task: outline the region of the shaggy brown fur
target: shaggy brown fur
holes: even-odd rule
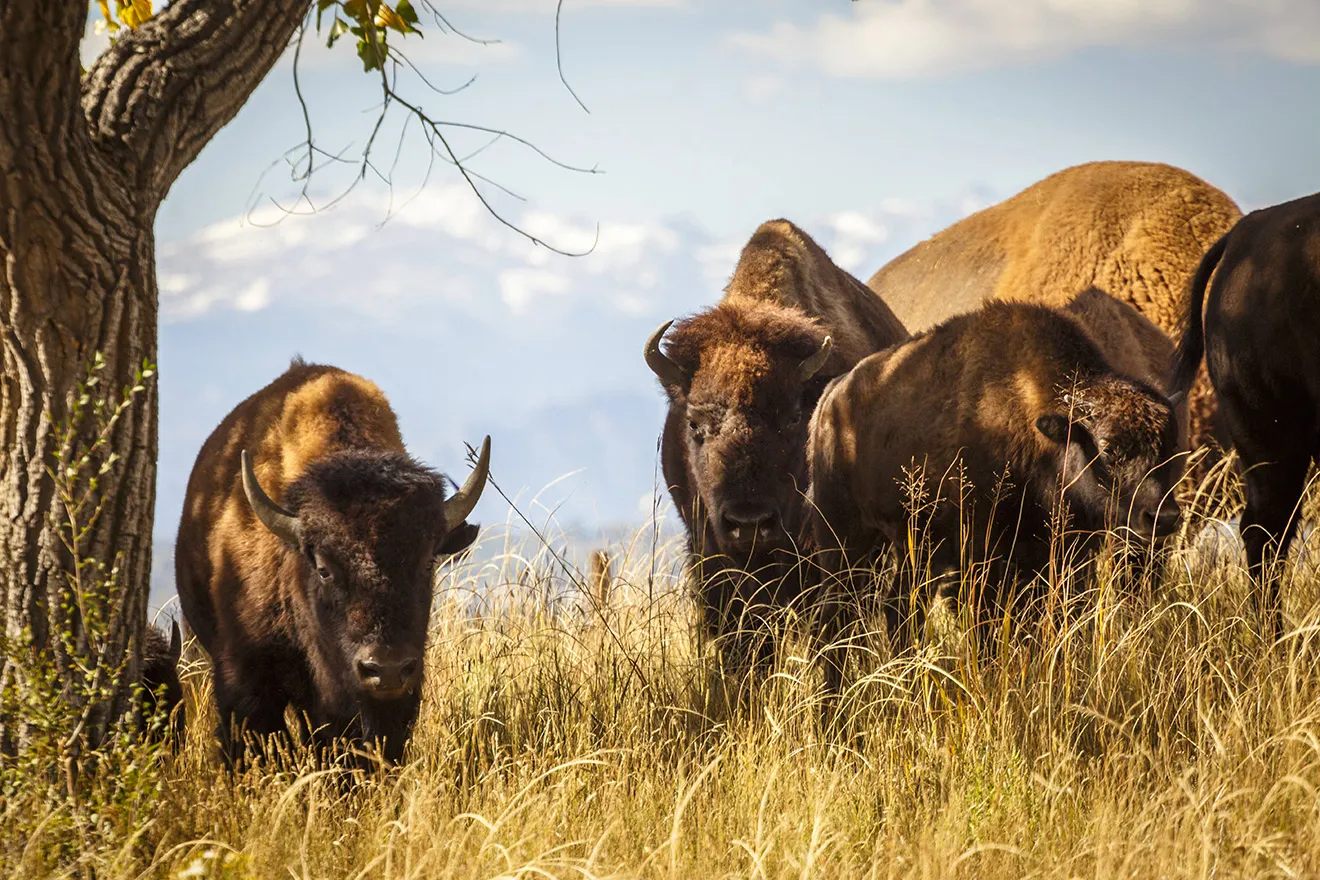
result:
[[[149,625],[146,630],[143,644],[141,678],[142,692],[136,709],[135,722],[154,741],[170,735],[175,746],[181,743],[186,723],[178,665],[181,654],[182,639],[178,623],[173,621],[169,639],[155,625]],[[162,722],[161,726],[151,727],[153,719]]]
[[[467,548],[478,531],[471,523],[446,532],[446,479],[407,456],[394,414],[382,392],[370,381],[338,369],[295,360],[287,372],[237,406],[220,424],[202,447],[190,476],[175,550],[177,587],[185,619],[210,658],[226,757],[239,758],[244,744],[230,735],[238,724],[259,735],[281,730],[287,704],[306,716],[321,741],[342,735],[382,740],[387,759],[400,757],[420,700],[421,663],[432,596],[431,573],[435,559]],[[256,479],[274,501],[295,515],[300,530],[294,545],[258,521],[240,478],[240,452],[254,458]],[[380,686],[398,658],[399,681]]]
[[[826,391],[812,419],[808,452],[817,539],[826,565],[835,575],[868,568],[882,550],[908,547],[910,530],[920,530],[929,544],[931,570],[937,576],[960,570],[966,562],[992,563],[996,583],[1012,572],[1042,572],[1051,560],[1051,524],[1065,502],[1075,543],[1067,552],[1086,552],[1093,532],[1123,527],[1140,540],[1169,533],[1178,519],[1177,506],[1169,494],[1179,474],[1176,421],[1166,397],[1151,386],[1115,372],[1084,328],[1064,311],[1028,304],[992,303],[865,359]],[[915,473],[924,481],[925,500],[914,515],[905,487]]]
[[[882,296],[909,330],[916,332],[992,299],[1024,300],[1062,307],[1077,291],[1094,286],[1132,305],[1171,339],[1177,338],[1186,309],[1188,284],[1205,250],[1238,221],[1242,212],[1226,194],[1185,171],[1165,164],[1109,161],[1084,164],[1057,172],[1010,198],[963,219],[894,259],[872,276],[868,285]],[[1191,392],[1192,436],[1199,447],[1211,438],[1214,404],[1208,384],[1203,381]]]
[[[1063,310],[1078,321],[1091,337],[1114,370],[1119,373],[1147,384],[1166,394],[1172,393],[1168,385],[1168,365],[1176,350],[1168,336],[1129,304],[1120,301],[1096,288],[1091,288],[1076,295]],[[1188,406],[1185,394],[1180,394],[1174,408],[1179,428],[1179,450],[1185,452],[1189,449]]]
[[[740,633],[751,632],[760,609],[782,608],[801,592],[801,579],[794,577],[802,541],[810,535],[804,506],[806,422],[825,384],[868,354],[907,337],[887,306],[858,280],[837,267],[811,238],[786,220],[763,223],[745,246],[721,304],[675,324],[668,336],[669,375],[660,375],[671,403],[662,437],[662,466],[674,503],[685,525],[710,634],[728,638],[731,659],[740,664],[754,651]],[[803,362],[820,352],[827,333],[835,344],[821,369],[804,382],[799,370]],[[758,659],[766,662],[772,648],[756,634]]]
[[[1240,525],[1249,568],[1262,593],[1258,600],[1269,617],[1275,638],[1283,633],[1278,569],[1265,573],[1267,547],[1285,558],[1302,512],[1298,507],[1312,462],[1320,460],[1320,198],[1317,194],[1250,213],[1207,253],[1193,283],[1173,384],[1178,390],[1191,386],[1204,353],[1229,436],[1240,457],[1246,481],[1247,501]]]

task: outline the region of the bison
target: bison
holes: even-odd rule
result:
[[[170,735],[175,744],[181,743],[185,725],[182,688],[178,672],[182,643],[179,625],[174,621],[168,638],[155,625],[147,625],[144,637],[140,678],[141,690],[135,712],[135,723],[154,741]],[[152,721],[164,722],[159,726],[153,726]]]
[[[1008,199],[965,218],[895,258],[872,276],[868,286],[881,295],[910,332],[920,331],[992,299],[1020,299],[1060,307],[1078,291],[1093,285],[1137,308],[1172,341],[1177,338],[1186,309],[1187,285],[1207,248],[1242,216],[1238,206],[1223,192],[1182,169],[1156,163],[1103,161],[1079,165],[1057,172]],[[1208,383],[1201,381],[1191,393],[1191,435],[1198,447],[1213,438],[1214,402]]]
[[[320,745],[338,737],[379,742],[385,759],[397,762],[418,712],[435,562],[468,548],[479,529],[466,521],[484,488],[489,464],[489,436],[483,444],[474,470],[462,488],[447,498],[445,477],[407,455],[394,412],[376,384],[332,366],[308,364],[296,358],[285,373],[238,405],[211,434],[200,451],[188,483],[175,551],[177,585],[184,618],[211,659],[222,747],[231,764],[243,755],[242,729],[263,735],[281,730],[286,706],[294,707]]]
[[[1250,572],[1260,592],[1275,637],[1282,632],[1278,569],[1265,576],[1265,556],[1268,545],[1283,558],[1294,536],[1308,470],[1320,454],[1320,296],[1320,198],[1320,193],[1250,213],[1208,251],[1192,283],[1185,328],[1174,369],[1172,388],[1190,388],[1204,355],[1226,430],[1245,470],[1247,502],[1239,525]]]
[[[774,647],[759,624],[767,611],[792,603],[805,585],[801,559],[811,531],[806,504],[806,425],[824,385],[870,353],[902,340],[908,334],[885,304],[854,277],[838,267],[806,233],[785,219],[763,223],[745,245],[721,303],[675,324],[664,323],[647,341],[644,357],[668,394],[669,407],[661,439],[662,472],[686,531],[708,633],[726,645],[725,657],[736,667],[769,662]],[[668,330],[667,354],[659,345]]]
[[[1088,553],[1098,532],[1116,528],[1141,542],[1172,533],[1180,517],[1170,492],[1181,473],[1176,415],[1169,399],[1154,386],[1115,370],[1085,328],[1069,311],[1032,304],[994,302],[865,359],[825,391],[810,425],[809,462],[816,537],[826,567],[840,578],[848,606],[856,594],[850,573],[866,571],[883,550],[908,547],[911,534],[925,533],[932,575],[945,579],[969,562],[990,564],[995,584],[1048,569],[1054,551],[1053,524],[1065,515],[1069,524],[1065,554]],[[895,598],[884,610],[894,634],[916,573],[908,564]],[[837,616],[826,632],[833,639],[847,615]]]

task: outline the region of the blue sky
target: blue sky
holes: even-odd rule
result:
[[[391,213],[391,188],[366,180],[344,203],[314,216],[286,215],[294,191],[280,157],[302,139],[302,122],[287,56],[239,115],[180,178],[157,217],[161,290],[161,445],[157,537],[172,540],[189,467],[202,439],[237,401],[278,374],[293,353],[334,363],[376,379],[393,399],[414,453],[462,479],[462,441],[494,434],[493,473],[539,515],[592,527],[639,518],[654,487],[654,444],[664,405],[639,349],[650,328],[717,300],[739,247],[761,220],[785,215],[801,224],[861,278],[941,226],[1077,161],[1122,157],[1179,164],[1222,188],[1247,209],[1314,192],[1320,182],[1320,5],[1313,0],[565,0],[561,27],[563,69],[589,115],[558,81],[554,50],[554,0],[454,0],[440,6],[451,22],[473,35],[502,41],[484,46],[439,32],[401,43],[428,79],[443,88],[477,77],[466,91],[447,97],[402,78],[401,90],[439,117],[509,129],[563,161],[601,169],[593,175],[562,170],[508,141],[490,147],[472,166],[526,198],[521,203],[491,190],[495,205],[520,224],[567,250],[601,239],[593,254],[568,258],[535,248],[481,212],[447,167],[402,212]],[[379,97],[348,46],[307,51],[301,75],[318,143],[332,151],[362,147]],[[424,179],[425,147],[410,129],[394,176],[394,208],[416,194]],[[311,184],[317,205],[324,204],[346,181],[345,170],[329,169]],[[489,522],[506,519],[501,501],[484,499],[478,514]],[[482,141],[458,131],[454,141],[465,149]],[[390,156],[399,132],[387,124],[384,139]]]

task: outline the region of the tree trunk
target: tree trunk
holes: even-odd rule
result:
[[[70,550],[69,510],[51,473],[62,455],[89,446],[105,421],[87,412],[98,397],[115,407],[145,361],[155,362],[158,311],[153,228],[156,211],[172,183],[212,136],[232,118],[283,51],[308,7],[308,0],[174,0],[156,18],[122,38],[81,78],[77,48],[89,13],[86,0],[0,0],[0,365],[0,611],[7,645],[0,685],[26,687],[25,671],[33,661],[53,663],[62,683],[81,665],[125,672],[104,682],[99,697],[65,696],[86,702],[84,740],[93,746],[126,707],[127,683],[136,680],[149,586],[157,440],[157,400],[153,382],[123,411],[77,488],[85,489],[98,480],[77,520],[88,529]],[[89,638],[84,591],[108,581],[111,615],[100,638]],[[24,747],[27,719],[0,717],[0,751]],[[79,409],[80,383],[99,354],[105,359],[87,405]],[[81,411],[71,447],[60,432]],[[112,452],[118,460],[102,475],[96,465]]]

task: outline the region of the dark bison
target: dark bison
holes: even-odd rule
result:
[[[1247,501],[1240,525],[1250,573],[1262,592],[1275,636],[1282,630],[1277,571],[1265,578],[1264,565],[1267,545],[1284,557],[1295,532],[1308,469],[1320,451],[1320,200],[1319,194],[1249,213],[1208,251],[1192,283],[1189,310],[1171,385],[1178,390],[1192,386],[1203,352],[1227,432],[1239,455],[1245,474]]]
[[[913,535],[923,536],[932,576],[942,579],[972,563],[990,563],[991,584],[1012,582],[1015,575],[1047,571],[1055,550],[1051,525],[1067,516],[1066,555],[1088,552],[1099,532],[1115,528],[1142,542],[1172,533],[1180,514],[1171,491],[1181,473],[1177,421],[1169,400],[1153,386],[1115,371],[1084,327],[1066,311],[1019,303],[991,303],[865,359],[824,393],[810,426],[811,493],[823,563],[839,576],[850,603],[859,591],[847,573],[867,571],[880,553],[896,546],[902,555]],[[909,559],[887,616],[893,632],[915,576]]]
[[[142,689],[136,710],[135,720],[140,729],[146,731],[151,739],[159,739],[171,734],[175,743],[181,743],[185,725],[182,688],[178,672],[182,643],[179,625],[174,621],[168,638],[155,625],[147,625],[143,644],[141,675],[140,681]],[[160,726],[152,726],[153,721],[161,722]]]
[[[674,324],[663,324],[646,343],[645,358],[668,394],[669,406],[661,442],[662,472],[685,528],[709,633],[725,642],[725,656],[737,665],[769,662],[773,647],[758,624],[765,611],[791,604],[804,588],[802,559],[811,533],[803,496],[806,486],[806,425],[824,385],[870,353],[904,339],[907,333],[877,295],[834,263],[808,235],[787,220],[775,220],[762,224],[745,246],[720,304]],[[659,345],[668,330],[667,355]]]
[[[1208,247],[1242,217],[1240,209],[1224,192],[1185,170],[1159,163],[1102,160],[1060,170],[1011,197],[971,215],[909,249],[876,272],[868,282],[911,332],[923,330],[993,299],[1028,301],[1061,308],[1079,290],[1093,285],[1135,307],[1174,342],[1186,310],[1187,285]],[[1194,416],[1191,434],[1198,446],[1212,437],[1214,402],[1207,383],[1199,383],[1190,396]]]
[[[469,547],[478,527],[466,522],[485,485],[489,458],[488,436],[467,484],[447,499],[445,477],[406,454],[395,415],[382,392],[369,380],[330,366],[309,365],[296,358],[284,374],[237,406],[205,441],[190,476],[175,552],[178,593],[187,622],[211,658],[222,745],[230,761],[243,754],[240,726],[257,735],[281,730],[286,705],[300,712],[321,744],[339,736],[381,742],[384,757],[397,762],[418,712],[435,562]]]

